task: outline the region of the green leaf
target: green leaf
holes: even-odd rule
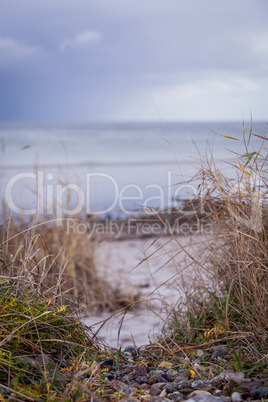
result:
[[[241,141],[237,138],[225,135],[222,135],[223,137],[234,140],[239,141]]]
[[[252,119],[251,121],[251,125],[249,134],[248,141],[247,145],[249,145],[252,134]]]
[[[254,155],[256,155],[256,152],[255,151],[250,153],[247,152],[243,155],[241,156],[248,158],[248,162],[247,163],[251,160]]]

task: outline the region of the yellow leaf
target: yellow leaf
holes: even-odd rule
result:
[[[239,161],[239,166],[237,166],[238,169],[244,173],[247,177],[251,177],[251,176],[241,165]]]
[[[189,370],[189,374],[190,378],[195,378],[196,374],[195,371],[191,370]]]
[[[173,366],[173,363],[165,361],[162,361],[158,366],[159,369],[164,368],[169,368]]]

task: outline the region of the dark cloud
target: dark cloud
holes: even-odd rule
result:
[[[172,87],[185,91],[196,82],[201,95],[205,94],[204,85],[209,87],[209,94],[221,93],[227,103],[237,85],[245,85],[242,100],[252,95],[252,87],[260,97],[260,102],[255,101],[258,117],[264,116],[258,105],[264,102],[268,71],[268,28],[266,19],[268,8],[266,0],[244,0],[217,2],[210,0],[148,0],[144,2],[117,0],[112,1],[94,0],[55,0],[51,2],[43,0],[0,1],[1,12],[0,17],[0,119],[51,120],[80,120],[114,118],[119,120],[121,115],[133,119],[139,119],[141,115],[138,105],[143,105],[143,119],[155,118],[148,103],[152,92],[169,96]],[[173,93],[170,99],[169,109],[176,110],[174,103],[179,95]],[[222,111],[222,119],[228,118],[228,112]],[[187,115],[194,118],[196,111],[192,110]]]

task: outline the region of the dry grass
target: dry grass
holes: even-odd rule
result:
[[[1,264],[0,285],[0,366],[1,400],[58,400],[58,394],[63,392],[70,379],[60,373],[64,368],[69,366],[75,361],[81,361],[85,358],[92,359],[100,350],[99,344],[89,329],[82,324],[74,312],[74,297],[65,290],[66,284],[64,278],[64,260],[60,260],[60,256],[53,256],[48,253],[47,245],[42,235],[35,233],[36,228],[17,233],[10,220],[6,227],[2,227],[1,233],[0,260]]]
[[[65,220],[60,227],[52,221],[48,222],[41,222],[26,226],[24,222],[20,222],[9,219],[2,225],[0,233],[2,275],[15,278],[21,283],[30,283],[38,298],[38,292],[42,291],[44,295],[49,297],[52,293],[52,298],[61,298],[62,303],[66,293],[68,297],[68,301],[72,300],[73,307],[82,307],[85,311],[89,309],[90,313],[104,311],[114,311],[128,305],[137,300],[138,296],[134,289],[129,286],[124,291],[120,290],[120,278],[116,281],[109,278],[112,272],[104,276],[97,268],[94,261],[94,254],[98,244],[98,239],[93,240],[74,232],[68,232]],[[58,289],[62,290],[58,296]]]
[[[199,160],[200,195],[190,202],[196,213],[197,219],[210,223],[213,229],[211,241],[206,240],[200,247],[200,260],[192,259],[192,270],[203,268],[203,272],[209,273],[209,282],[207,279],[188,283],[185,289],[185,297],[178,302],[179,307],[170,307],[171,319],[166,323],[170,330],[164,342],[170,342],[175,352],[177,344],[201,345],[208,347],[213,344],[225,343],[232,349],[235,369],[262,370],[267,363],[268,341],[267,333],[268,327],[268,215],[267,194],[268,186],[267,151],[265,139],[262,149],[258,151],[250,150],[251,130],[247,138],[243,128],[243,139],[245,146],[245,154],[236,156],[232,166],[236,173],[236,179],[227,178],[217,167],[212,154],[207,158]],[[203,255],[210,253],[203,266],[199,267]]]
[[[129,305],[130,301],[127,294],[122,298],[117,289],[110,286],[108,280],[98,276],[94,264],[93,254],[96,244],[90,244],[81,236],[68,236],[64,226],[56,227],[47,222],[34,225],[23,230],[24,223],[14,222],[10,219],[1,228],[0,259],[1,268],[0,277],[0,366],[1,400],[36,400],[57,401],[86,400],[92,396],[89,384],[84,385],[80,382],[91,372],[96,360],[106,357],[113,358],[113,353],[109,347],[100,343],[93,332],[81,322],[78,312],[81,305],[94,311],[104,309],[112,310],[120,307],[124,304]]]

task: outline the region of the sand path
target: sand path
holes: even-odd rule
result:
[[[183,285],[183,280],[191,284],[200,274],[197,265],[193,267],[192,260],[187,253],[191,254],[202,265],[206,253],[200,254],[200,246],[204,247],[205,235],[184,236],[175,238],[165,237],[156,240],[152,238],[140,239],[130,239],[118,241],[103,241],[99,246],[95,256],[95,262],[101,274],[110,276],[115,283],[120,279],[121,286],[131,286],[139,288],[144,299],[152,299],[151,301],[142,303],[141,307],[134,312],[127,313],[122,324],[120,335],[118,340],[118,331],[122,316],[116,316],[105,325],[99,333],[100,337],[113,347],[132,345],[134,340],[136,345],[140,346],[149,342],[149,338],[155,339],[160,331],[167,314],[165,306],[175,305],[184,294]],[[96,330],[100,326],[99,322],[109,317],[109,313],[87,317],[84,321],[87,325],[92,326]],[[202,277],[206,276],[205,272],[201,272]]]

